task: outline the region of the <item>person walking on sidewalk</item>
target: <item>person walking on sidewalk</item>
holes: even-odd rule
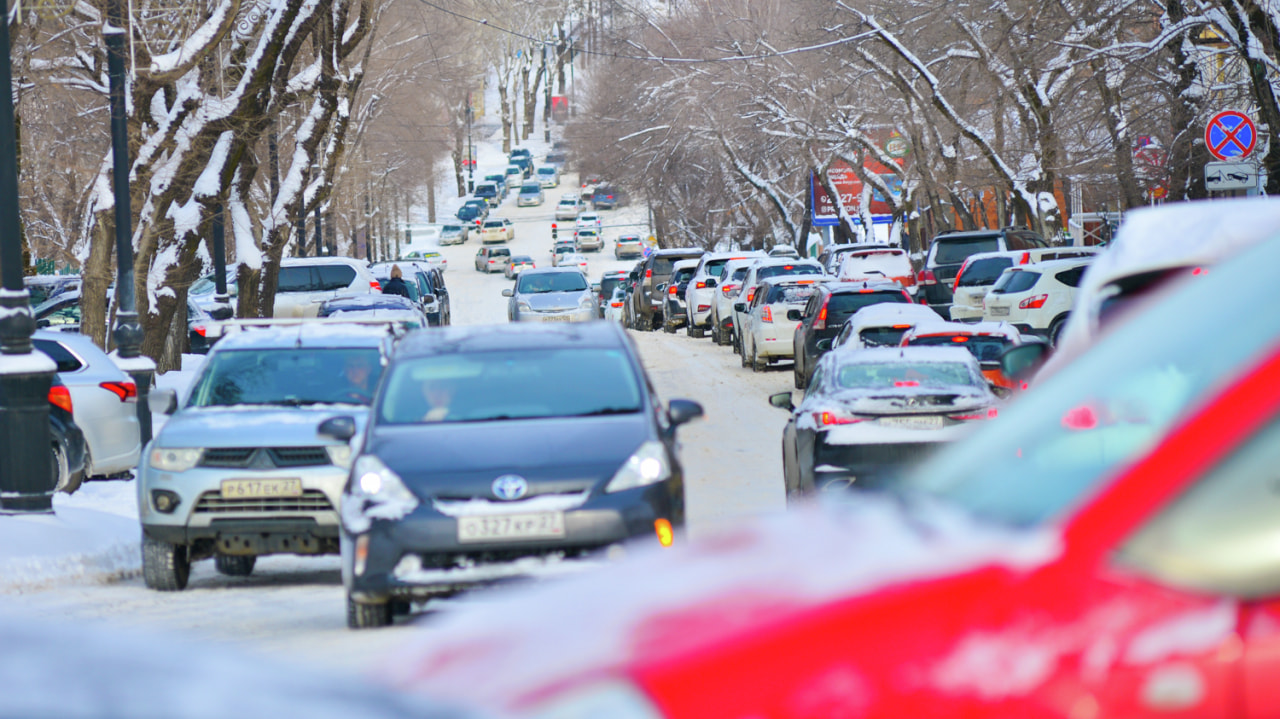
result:
[[[383,285],[382,294],[390,294],[399,295],[412,300],[412,298],[407,285],[402,277],[402,269],[397,265],[393,265],[391,269],[391,278]]]

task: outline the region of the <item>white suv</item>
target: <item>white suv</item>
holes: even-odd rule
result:
[[[722,346],[732,344],[732,306],[738,296],[742,282],[752,263],[762,258],[758,257],[750,257],[743,259],[730,259],[721,269],[712,299],[712,305],[708,321],[710,325],[713,342]]]
[[[776,258],[764,257],[751,264],[732,307],[734,348],[736,352],[742,353],[743,348],[741,328],[745,313],[745,308],[753,302],[756,289],[767,278],[794,275],[812,275],[825,276],[825,269],[815,260],[808,259]],[[739,305],[743,306],[743,310],[739,310]]]
[[[1046,338],[1055,346],[1072,307],[1081,278],[1093,259],[1089,257],[1044,262],[1012,267],[1002,273],[984,300],[983,319],[989,321],[1007,321],[1024,334],[1034,334]]]
[[[966,260],[957,274],[952,286],[953,302],[948,311],[951,321],[976,322],[983,319],[983,300],[1003,271],[1009,267],[1053,260],[1094,257],[1098,252],[1097,248],[1069,247],[981,253],[972,255]]]
[[[316,317],[322,303],[333,298],[381,292],[381,286],[364,261],[341,257],[283,258],[279,271],[277,291],[274,306],[274,316],[278,318]]]
[[[742,337],[742,363],[756,371],[764,371],[771,362],[781,358],[794,359],[794,335],[796,327],[800,322],[800,312],[808,302],[818,283],[829,279],[826,275],[816,274],[766,279],[758,287],[753,301],[747,306],[740,332]]]
[[[731,261],[766,256],[760,251],[744,251],[740,252],[709,253],[702,256],[693,275],[688,282],[684,299],[687,307],[688,321],[686,328],[688,335],[695,338],[702,338],[705,332],[711,330],[712,307],[718,294],[717,287],[726,264]]]

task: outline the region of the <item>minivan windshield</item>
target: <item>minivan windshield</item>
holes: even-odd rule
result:
[[[1253,311],[1265,303],[1270,274],[1280,258],[1280,242],[1265,242],[1221,265],[1221,270],[1195,277],[1134,311],[1081,356],[1038,385],[977,432],[935,454],[899,486],[908,494],[923,493],[956,505],[981,518],[1006,525],[1024,527],[1054,521],[1095,494],[1108,481],[1152,449],[1173,426],[1193,412],[1210,391],[1236,379],[1280,341],[1280,313]],[[1213,342],[1205,342],[1202,333],[1185,331],[1187,327],[1213,327]],[[1248,322],[1220,322],[1221,317],[1246,317]]]
[[[521,420],[552,417],[582,417],[637,413],[643,406],[640,385],[624,350],[609,348],[576,348],[568,349],[528,349],[454,353],[405,359],[394,364],[375,417],[378,424],[415,424]]]

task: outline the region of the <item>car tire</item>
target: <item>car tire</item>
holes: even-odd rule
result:
[[[1048,334],[1048,339],[1050,346],[1056,349],[1058,346],[1062,330],[1066,322],[1066,317],[1064,316],[1054,320],[1049,329]]]
[[[750,367],[751,363],[750,358],[746,351],[745,338],[740,338],[739,343],[739,354],[742,367]]]
[[[215,557],[215,567],[218,572],[224,575],[242,577],[251,575],[255,566],[257,557],[253,555],[229,555],[218,553]]]
[[[759,358],[757,352],[757,348],[753,345],[751,355],[751,364],[753,372],[763,372],[768,368],[769,364],[768,358]]]
[[[693,323],[687,324],[687,333],[691,338],[698,339],[702,339],[705,335],[703,328],[695,326]]]
[[[347,624],[350,629],[368,629],[389,626],[392,622],[392,609],[390,601],[379,604],[368,604],[357,602],[348,594],[347,601]]]
[[[60,491],[69,494],[74,493],[80,487],[85,473],[80,472],[73,476],[69,469],[68,459],[64,448],[57,442],[52,442],[51,447],[51,454],[52,472],[55,483],[55,491]]]
[[[142,543],[142,564],[144,583],[150,589],[161,591],[182,591],[187,585],[190,573],[189,548],[153,539],[144,535]]]
[[[675,334],[677,329],[675,325],[669,322],[664,321],[662,325],[664,332],[668,334]]]
[[[711,321],[711,339],[714,345],[718,346],[722,345],[720,334],[720,330],[719,323],[713,318]]]

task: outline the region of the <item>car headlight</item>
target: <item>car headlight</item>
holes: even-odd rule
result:
[[[164,471],[175,472],[182,472],[193,468],[201,459],[203,452],[203,448],[156,448],[151,451],[150,463],[153,468]]]
[[[616,492],[653,484],[668,479],[671,475],[664,445],[656,441],[647,441],[632,456],[627,459],[606,486],[606,492]]]
[[[531,312],[532,310],[531,306],[526,302],[520,300],[517,304],[517,309],[521,311]]]
[[[342,445],[336,445],[324,446],[330,460],[333,464],[344,469],[349,469],[351,464],[351,449],[349,445],[344,444]],[[406,323],[411,325],[414,323]]]
[[[661,719],[662,715],[639,689],[630,683],[622,680],[609,680],[571,690],[537,707],[531,714],[531,719],[593,719],[607,716],[611,719]]]
[[[594,302],[592,298],[588,296],[583,298],[580,302],[580,308],[585,309],[590,309],[594,307]]]
[[[340,512],[343,524],[350,533],[361,533],[368,529],[373,519],[399,520],[419,506],[419,500],[405,485],[400,477],[383,463],[378,457],[371,455],[361,455],[354,462],[350,485],[341,500]]]

